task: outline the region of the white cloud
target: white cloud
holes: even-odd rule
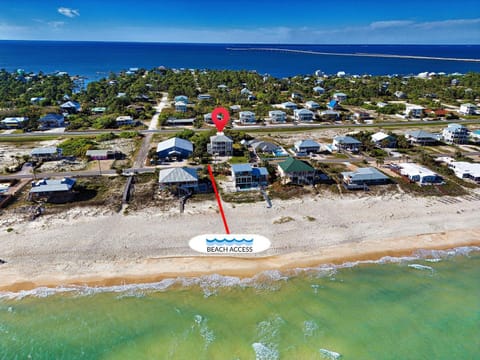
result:
[[[381,21],[373,22],[368,26],[372,29],[380,29],[396,27],[400,27],[410,25],[414,22],[407,20],[389,20],[387,21]]]
[[[75,17],[80,16],[80,14],[78,10],[64,7],[61,7],[57,9],[58,13],[59,13],[70,18],[74,18]]]
[[[64,26],[65,24],[65,22],[61,21],[51,21],[47,23],[48,25],[54,29],[58,29]]]

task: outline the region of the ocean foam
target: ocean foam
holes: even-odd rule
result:
[[[331,360],[336,360],[341,358],[341,354],[340,353],[325,349],[321,348],[319,351],[323,358]]]

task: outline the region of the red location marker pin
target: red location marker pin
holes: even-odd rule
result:
[[[219,108],[215,108],[212,112],[212,120],[217,128],[218,132],[222,132],[228,122],[230,117],[229,113],[226,108],[221,107],[217,107]],[[223,115],[220,119],[219,115]]]

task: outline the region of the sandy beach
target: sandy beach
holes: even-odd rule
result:
[[[196,276],[214,273],[244,277],[251,276],[265,270],[284,270],[360,260],[375,260],[385,256],[397,256],[410,255],[418,249],[445,249],[463,246],[480,245],[480,221],[478,215],[480,200],[471,197],[447,198],[424,198],[401,194],[375,195],[358,193],[345,196],[323,194],[285,201],[275,200],[271,209],[266,208],[265,203],[224,205],[230,228],[233,233],[257,233],[271,239],[272,248],[264,253],[248,257],[201,256],[188,247],[189,238],[201,234],[223,232],[223,226],[214,201],[187,203],[185,214],[179,214],[177,209],[165,212],[152,208],[126,215],[85,208],[75,208],[63,213],[46,215],[32,222],[17,222],[2,216],[0,220],[0,259],[7,262],[0,266],[0,290],[25,290],[43,286],[52,287],[74,285],[102,286],[157,281],[164,278]],[[7,232],[8,226],[14,230]]]

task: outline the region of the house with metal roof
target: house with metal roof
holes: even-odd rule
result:
[[[80,103],[70,100],[60,105],[60,107],[61,109],[66,111],[69,113],[76,113],[82,111]]]
[[[183,101],[176,101],[174,104],[176,113],[177,112],[186,112],[187,110],[187,103]]]
[[[359,152],[362,144],[360,141],[352,137],[348,136],[337,136],[333,138],[332,146],[335,148],[340,151],[340,150],[344,150],[349,151],[355,153],[355,152]]]
[[[429,185],[434,184],[443,183],[443,179],[436,173],[424,167],[414,163],[401,163],[397,165],[400,170],[400,174],[406,177],[412,181],[420,184],[421,185]]]
[[[1,121],[1,127],[7,129],[16,129],[23,128],[28,120],[28,117],[7,117]]]
[[[268,114],[271,122],[274,123],[285,123],[286,121],[286,114],[284,111],[278,110],[270,110]]]
[[[181,102],[188,103],[189,100],[187,96],[183,95],[179,95],[174,98],[174,102]]]
[[[209,94],[199,94],[197,97],[198,100],[211,100],[212,98],[213,97]]]
[[[320,114],[321,119],[326,120],[338,120],[340,117],[340,113],[336,111],[332,110],[324,110],[326,111],[322,111]]]
[[[420,118],[424,116],[424,114],[425,108],[421,106],[412,104],[407,104],[406,107],[405,114],[407,117],[416,118]]]
[[[433,134],[429,132],[422,130],[413,130],[415,131],[410,131],[406,132],[405,136],[408,141],[412,144],[425,145],[432,145],[437,143],[438,142],[437,137]]]
[[[225,156],[233,156],[233,140],[227,136],[222,133],[216,133],[218,134],[210,137],[210,142],[207,146],[207,152],[212,155]]]
[[[470,103],[464,103],[466,104],[461,104],[458,112],[463,115],[475,115],[477,111],[477,107],[474,105]]]
[[[480,185],[480,163],[474,163],[459,161],[461,162],[454,161],[448,162],[448,167],[453,170],[456,176],[461,179],[470,179]]]
[[[40,123],[40,128],[46,129],[50,128],[63,127],[65,126],[64,116],[62,114],[50,113],[49,113],[44,116],[40,118],[39,118],[38,122]]]
[[[30,155],[34,160],[44,160],[42,161],[56,160],[60,159],[62,156],[62,150],[61,148],[53,147],[42,147],[40,148],[35,148],[31,150]]]
[[[268,185],[268,170],[264,167],[253,167],[249,164],[232,164],[231,169],[232,178],[234,183],[235,189],[240,190],[251,189],[266,186]]]
[[[443,139],[446,143],[451,144],[467,144],[469,139],[469,130],[465,126],[458,124],[448,124],[448,126],[443,129],[442,134]]]
[[[384,148],[382,147],[392,148],[396,146],[396,138],[393,136],[380,131],[371,135],[371,140],[377,147]]]
[[[307,139],[308,140],[302,140],[295,142],[294,147],[295,153],[298,155],[306,155],[312,153],[318,153],[320,150],[320,144],[315,141]]]
[[[73,200],[74,195],[73,190],[76,180],[71,178],[65,178],[61,179],[44,179],[37,181],[32,181],[32,187],[29,193],[29,197],[28,197],[30,201],[40,200],[44,200],[48,202],[53,202],[58,203],[67,202]]]
[[[253,141],[249,144],[253,149],[255,153],[267,153],[276,154],[274,153],[281,148],[277,145],[273,143],[265,141]]]
[[[108,158],[112,158],[115,154],[116,153],[112,150],[106,149],[101,149],[97,150],[87,150],[85,156],[90,160],[107,160]]]
[[[205,114],[203,115],[204,121],[205,123],[209,124],[213,124],[212,115],[211,111],[210,113]]]
[[[290,157],[282,162],[278,163],[278,170],[283,183],[290,183],[303,185],[304,184],[312,184],[315,182],[316,170],[312,167],[306,162]]]
[[[313,88],[313,92],[320,95],[320,94],[324,94],[325,93],[325,89],[323,87],[317,86]]]
[[[248,111],[241,111],[239,114],[239,119],[242,124],[254,124],[256,123],[255,114],[254,112]]]
[[[338,92],[333,94],[333,99],[339,102],[347,100],[347,96],[346,94],[341,92]]]
[[[157,146],[157,154],[159,159],[175,159],[179,160],[187,158],[191,156],[193,152],[193,145],[190,141],[177,137],[176,137],[160,142]]]
[[[364,188],[369,185],[373,185],[386,184],[390,182],[390,178],[375,168],[371,167],[365,168],[359,168],[355,171],[343,172],[341,174],[343,179],[344,185],[347,189],[359,189]]]
[[[293,110],[297,109],[297,104],[296,104],[292,102],[288,101],[283,103],[279,106],[282,107],[280,108]]]
[[[159,182],[160,188],[164,189],[174,187],[182,188],[191,191],[196,191],[198,188],[198,179],[197,170],[192,168],[182,167],[184,168],[176,168],[164,169],[160,170],[159,177]]]
[[[303,122],[312,122],[314,119],[314,114],[312,111],[305,109],[295,109],[294,112],[294,118],[296,121]]]
[[[313,101],[310,100],[310,101],[305,102],[305,108],[309,110],[316,110],[320,108],[320,106],[317,102]]]
[[[120,127],[121,126],[125,126],[134,125],[135,123],[134,118],[128,115],[123,115],[125,116],[118,116],[115,121],[116,121],[116,125]]]

